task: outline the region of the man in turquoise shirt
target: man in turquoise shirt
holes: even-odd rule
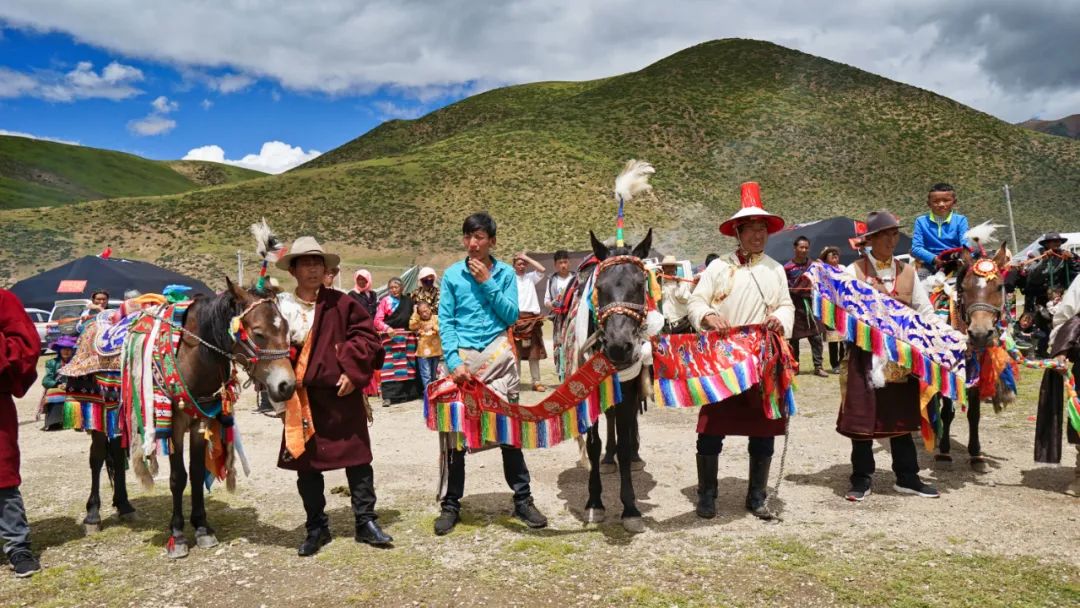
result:
[[[445,360],[455,382],[461,384],[473,378],[474,373],[464,359],[484,350],[497,340],[506,338],[507,329],[517,321],[519,315],[516,276],[512,267],[494,258],[490,253],[496,242],[496,223],[487,213],[475,213],[463,222],[463,245],[467,252],[465,260],[455,263],[444,273],[440,291],[439,311],[440,337]],[[532,528],[544,528],[548,521],[534,505],[530,487],[530,475],[521,449],[503,445],[501,449],[505,480],[514,492],[514,515]],[[440,514],[434,524],[435,534],[442,535],[450,533],[459,521],[460,501],[463,495],[465,478],[465,451],[448,448],[445,453],[448,476]],[[502,375],[489,381],[489,386],[497,392],[504,393],[511,403],[518,400],[519,382],[516,365],[510,364]]]
[[[938,183],[931,187],[928,197],[928,205],[930,212],[917,218],[913,229],[911,255],[922,263],[919,273],[920,278],[924,279],[937,270],[940,263],[938,257],[942,252],[968,245],[965,236],[970,226],[967,217],[952,210],[957,202],[955,190],[950,184]]]

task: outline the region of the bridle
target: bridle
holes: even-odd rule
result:
[[[957,292],[962,318],[965,325],[970,325],[971,313],[976,312],[987,312],[995,315],[995,326],[999,323],[1003,314],[1002,307],[998,307],[986,302],[975,302],[968,305],[964,296],[964,283],[969,272],[986,280],[1000,279],[1000,271],[997,264],[992,259],[984,258],[974,263],[970,268],[965,268],[963,276],[959,277]],[[1004,297],[1005,287],[1003,281],[1001,288]]]
[[[230,335],[243,352],[237,353],[227,351],[209,342],[172,319],[162,317],[155,313],[146,312],[150,316],[169,325],[183,334],[191,337],[214,353],[241,366],[250,375],[254,367],[261,362],[285,359],[289,357],[290,351],[286,350],[262,349],[251,339],[242,320],[257,307],[263,304],[271,304],[277,313],[281,315],[275,298],[262,298],[251,303],[240,313],[232,318],[230,325]]]
[[[644,324],[648,310],[647,305],[624,301],[613,301],[596,310],[597,322],[601,329],[610,317],[617,314],[630,317],[640,326]],[[597,282],[604,271],[615,266],[630,264],[639,268],[642,273],[646,272],[644,262],[636,256],[630,255],[619,255],[607,258],[598,263],[596,274]]]

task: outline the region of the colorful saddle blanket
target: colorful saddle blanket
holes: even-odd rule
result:
[[[93,343],[95,352],[101,357],[115,357],[119,355],[132,323],[142,313],[138,312],[131,313],[122,318],[116,319],[119,313],[115,311],[105,311],[98,314],[95,322],[98,327],[97,335]]]

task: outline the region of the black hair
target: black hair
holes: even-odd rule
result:
[[[496,238],[496,222],[487,212],[478,212],[469,216],[464,220],[462,228],[462,234],[466,236],[481,230],[485,232],[489,238]]]
[[[803,235],[798,235],[793,242],[793,246],[797,246],[800,242],[806,242],[808,246],[810,245],[810,241],[807,237]]]
[[[718,253],[709,253],[705,259],[705,264],[707,268],[712,262],[720,257]]]
[[[840,256],[840,251],[838,247],[834,246],[825,246],[821,251],[819,255],[819,260],[824,261],[829,255],[834,253],[838,256]]]
[[[90,293],[90,299],[93,300],[95,296],[100,295],[98,294],[104,295],[107,299],[111,297],[108,291],[104,289],[97,289]]]
[[[564,249],[559,250],[555,251],[553,259],[554,261],[565,260],[569,260],[569,256],[568,251]]]
[[[947,183],[942,182],[933,184],[931,187],[929,193],[940,192],[945,192],[952,193],[955,199],[956,193],[954,187]]]

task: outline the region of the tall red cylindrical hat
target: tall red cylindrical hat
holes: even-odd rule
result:
[[[761,200],[760,187],[757,182],[744,182],[741,186],[741,208],[756,208],[763,209],[763,205]]]

